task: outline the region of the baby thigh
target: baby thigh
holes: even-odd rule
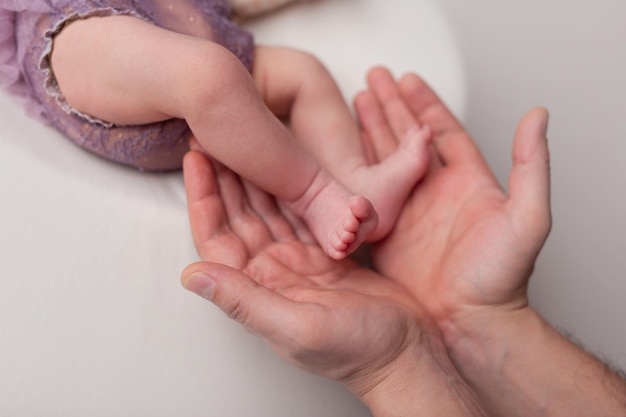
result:
[[[176,117],[181,118],[182,83],[185,77],[185,54],[191,55],[193,45],[204,41],[164,29],[135,17],[127,16],[109,16],[105,17],[92,17],[70,23],[55,37],[51,61],[55,78],[64,97],[72,108],[106,122],[119,125],[135,125],[157,122]]]
[[[211,68],[218,65],[219,57],[224,56],[247,73],[242,64],[226,49],[208,40],[176,33],[131,16],[110,16],[106,17],[92,17],[70,23],[55,37],[51,63],[60,92],[74,114],[55,120],[57,126],[69,136],[78,136],[87,140],[73,139],[82,145],[108,157],[128,163],[129,156],[119,157],[118,152],[127,153],[141,144],[148,144],[152,150],[162,149],[164,156],[152,151],[138,163],[129,163],[149,169],[172,169],[180,166],[191,132],[186,122],[194,113],[211,108],[211,100],[220,96],[219,92],[224,90]],[[103,152],[101,148],[104,142],[116,150]]]

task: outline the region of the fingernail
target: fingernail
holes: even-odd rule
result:
[[[215,282],[206,274],[202,272],[198,272],[193,274],[184,280],[183,281],[183,287],[188,290],[212,302],[213,291],[214,293]]]

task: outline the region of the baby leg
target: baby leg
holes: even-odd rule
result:
[[[384,237],[392,228],[406,198],[420,178],[424,175],[428,162],[427,146],[430,139],[430,132],[416,128],[401,141],[401,145],[393,153],[376,165],[370,165],[365,156],[358,127],[337,85],[330,74],[316,58],[308,54],[284,48],[258,47],[254,75],[268,105],[277,115],[289,117],[294,135],[317,161],[351,191],[369,199],[379,216],[378,228],[366,238],[371,241]]]
[[[375,227],[377,218],[367,200],[357,197],[340,185],[305,152],[285,127],[265,105],[250,74],[233,54],[213,42],[169,31],[132,17],[116,16],[100,18],[94,17],[69,24],[56,38],[52,58],[52,65],[61,90],[70,104],[78,110],[114,124],[135,125],[175,118],[184,119],[205,151],[243,177],[291,205],[304,219],[327,252],[334,257],[342,257],[357,247]]]

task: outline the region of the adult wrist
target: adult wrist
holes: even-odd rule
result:
[[[397,357],[381,374],[375,384],[364,391],[353,391],[370,410],[375,417],[395,417],[411,415],[427,415],[431,416],[468,417],[485,416],[474,393],[460,376],[447,355],[445,347],[439,334],[428,333],[423,335],[419,344],[412,344]]]
[[[454,363],[458,357],[467,359],[458,365],[464,365],[466,361],[476,364],[488,360],[492,361],[494,353],[510,340],[509,335],[513,328],[523,327],[527,328],[529,323],[533,323],[537,326],[542,326],[542,320],[536,312],[529,305],[518,308],[496,307],[489,306],[466,309],[463,313],[457,313],[437,322],[445,345]]]

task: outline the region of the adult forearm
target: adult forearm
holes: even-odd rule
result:
[[[480,312],[454,326],[445,326],[446,339],[453,362],[478,395],[486,409],[495,415],[510,416],[554,417],[599,416],[626,416],[626,384],[624,380],[600,361],[564,337],[531,308],[511,312]]]

